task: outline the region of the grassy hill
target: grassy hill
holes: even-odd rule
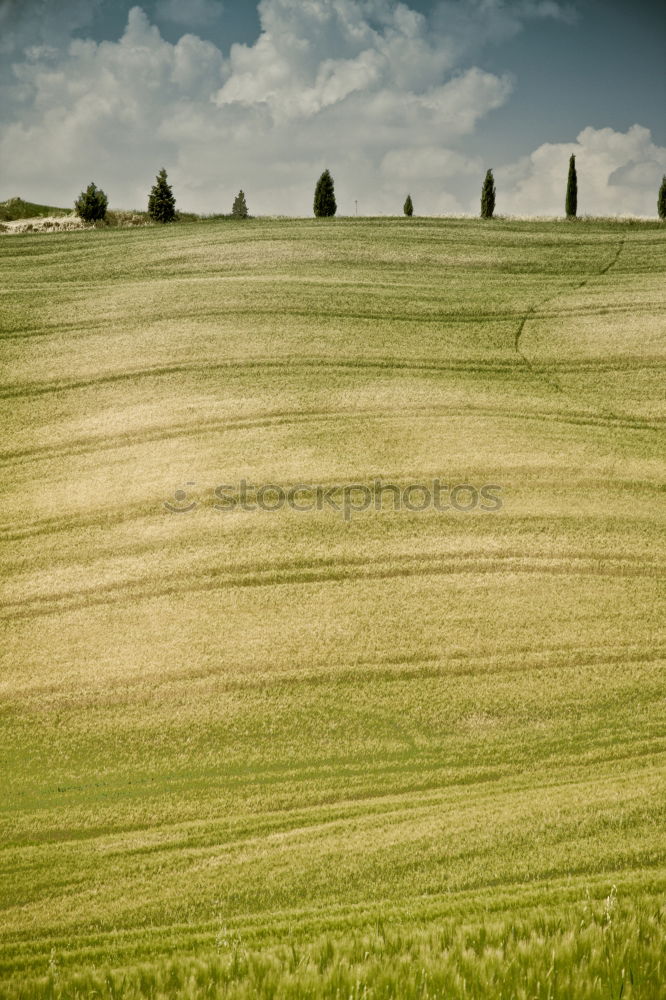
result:
[[[0,243],[2,350],[3,767],[0,997],[248,997],[654,998],[663,978],[664,805],[662,484],[664,469],[664,352],[666,240],[659,224],[341,220],[216,222],[13,238]],[[340,503],[345,483],[368,487],[372,505],[345,518],[339,510],[215,510],[217,486],[236,501],[244,478],[252,500],[261,485],[321,484]],[[502,510],[396,510],[376,483],[406,487],[440,482],[500,487]]]
[[[27,202],[19,197],[14,197],[0,203],[0,222],[6,222],[32,218],[66,215],[72,210],[43,205]]]
[[[19,197],[14,197],[0,203],[0,224],[22,220],[46,219],[47,223],[50,218],[67,217],[74,215],[74,208],[66,209],[42,205],[25,201]],[[131,227],[153,225],[147,211],[115,209],[108,211],[104,223],[97,223],[97,228],[114,227]],[[189,222],[200,221],[204,218],[216,219],[231,218],[231,216],[215,215],[204,217],[192,213],[178,211],[177,222]],[[36,232],[41,231],[40,226],[36,224],[32,229]]]

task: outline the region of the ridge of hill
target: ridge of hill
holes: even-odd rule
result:
[[[0,203],[0,222],[9,222],[26,219],[55,216],[65,216],[73,213],[73,209],[69,209],[28,202],[17,196],[8,199]]]

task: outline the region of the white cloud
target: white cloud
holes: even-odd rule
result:
[[[313,115],[353,93],[389,87],[399,93],[423,90],[441,82],[444,74],[452,65],[451,57],[429,33],[426,18],[402,4],[368,0],[263,0],[259,7],[263,33],[254,45],[233,45],[230,53],[231,77],[214,99],[221,107],[227,104],[266,105],[276,123]]]
[[[544,144],[527,157],[509,166],[495,171],[498,192],[497,210],[504,213],[558,215],[563,214],[569,156],[575,154],[578,180],[578,214],[601,215],[633,214],[654,216],[656,212],[656,198],[660,180],[666,169],[666,148],[654,145],[649,129],[636,124],[623,133],[609,128],[595,129],[589,126],[580,132],[575,142],[568,144]]]
[[[217,47],[193,35],[184,35],[175,46],[164,41],[139,7],[131,9],[126,29],[119,42],[71,41],[63,52],[29,50],[23,62],[14,67],[23,97],[18,120],[5,125],[0,135],[0,160],[6,165],[3,172],[10,190],[69,205],[80,189],[92,178],[108,191],[113,205],[142,206],[153,176],[163,163],[174,163],[178,156],[177,142],[169,133],[169,122],[201,107],[210,107],[210,92],[224,80],[226,70],[223,58]]]
[[[439,182],[471,172],[480,173],[483,165],[477,157],[470,158],[457,151],[433,146],[424,146],[388,151],[381,163],[381,172],[388,179],[398,179],[404,183],[410,183],[416,174],[420,180]]]
[[[479,119],[506,100],[512,86],[508,78],[458,65],[447,39],[434,35],[425,16],[394,0],[263,0],[259,8],[262,30],[254,46],[233,45],[228,62],[214,45],[188,33],[172,46],[138,6],[130,11],[126,30],[118,42],[70,41],[60,47],[32,47],[15,67],[14,120],[6,123],[0,137],[0,155],[9,168],[4,181],[11,191],[67,204],[92,177],[108,191],[113,205],[142,206],[156,169],[166,164],[181,206],[201,210],[223,210],[241,184],[248,192],[252,211],[310,213],[312,185],[323,166],[330,165],[339,184],[340,210],[351,211],[352,199],[359,198],[367,211],[394,211],[402,196],[385,168],[389,151],[424,146],[424,138],[436,135],[443,149],[474,129]],[[427,176],[431,207],[460,206],[455,195],[442,191]],[[170,0],[161,0],[161,16],[177,13]],[[203,16],[212,13],[209,0],[198,11]],[[418,189],[418,172],[411,186]]]
[[[484,32],[496,40],[516,33],[527,18],[568,18],[567,8],[546,0],[508,4],[495,0],[442,3],[434,20],[395,0],[261,0],[261,33],[254,45],[234,45],[227,60],[215,45],[189,33],[170,45],[140,7],[132,8],[122,38],[100,43],[35,34],[26,50],[27,33],[18,21],[13,46],[25,49],[14,66],[13,86],[7,96],[0,140],[4,193],[67,206],[91,178],[104,187],[116,207],[143,207],[156,171],[165,164],[181,207],[201,211],[228,210],[239,187],[245,188],[252,212],[310,214],[314,181],[326,165],[334,172],[340,212],[352,212],[356,198],[363,213],[399,212],[408,189],[420,213],[476,212],[485,163],[465,151],[465,138],[476,130],[484,117],[510,99],[512,80],[472,65],[469,54]],[[542,146],[530,156],[497,171],[499,211],[522,213],[560,213],[569,152],[578,155],[581,212],[654,212],[654,178],[664,170],[664,151],[653,145],[648,131],[636,126],[626,134],[586,128],[572,146]],[[77,29],[86,22],[85,4],[67,0]],[[220,11],[218,0],[201,0],[196,9],[202,19]],[[178,16],[184,6],[160,0],[162,16]]]

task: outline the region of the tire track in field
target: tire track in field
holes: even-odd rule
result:
[[[513,574],[618,577],[663,579],[664,567],[658,562],[651,562],[630,556],[615,556],[608,558],[572,554],[555,556],[537,553],[529,555],[483,555],[472,552],[453,556],[421,554],[369,559],[358,558],[303,560],[299,566],[282,563],[247,568],[205,569],[181,578],[175,583],[163,584],[150,577],[115,582],[65,591],[50,597],[34,596],[0,605],[6,620],[28,619],[105,605],[115,605],[166,597],[180,598],[189,594],[241,588],[340,583],[431,576],[456,576],[462,574]]]
[[[91,330],[91,321],[81,321],[41,327],[16,327],[11,330],[0,331],[0,341],[7,341],[66,335],[71,338],[108,335],[109,329],[115,329],[113,322],[101,327],[98,322]],[[377,319],[395,319],[399,322],[434,322],[439,326],[443,325],[452,326],[473,324],[482,325],[489,322],[512,324],[520,314],[513,312],[481,312],[470,314],[447,313],[434,316],[426,314],[417,317],[404,315],[395,317],[374,315],[370,317],[359,314],[348,318]],[[605,315],[609,313],[617,315],[632,315],[639,311],[652,314],[666,311],[665,307],[658,302],[629,307],[623,304],[608,305],[601,307],[593,305],[583,306],[576,310],[576,315],[586,316]],[[264,316],[275,315],[268,310],[256,311],[245,309],[213,313],[209,312],[206,316],[223,316],[227,318],[233,315],[240,315],[245,321],[253,315]],[[201,319],[201,313],[178,314],[177,319]],[[322,313],[323,318],[337,315],[332,313]]]
[[[599,275],[604,275],[615,266],[625,245],[626,237],[623,236],[620,241],[613,259],[598,272]]]
[[[537,881],[528,889],[523,879],[505,879],[499,884],[491,879],[471,887],[448,889],[425,895],[419,891],[410,895],[374,897],[370,900],[337,902],[328,900],[271,910],[268,918],[278,941],[291,939],[297,930],[313,939],[326,935],[341,938],[352,930],[361,935],[389,924],[413,925],[416,919],[431,925],[444,921],[466,922],[477,929],[483,920],[470,921],[470,913],[485,912],[495,915],[504,908],[513,918],[543,920],[544,908],[550,915],[564,905],[576,914],[575,923],[580,921],[580,903],[590,891],[601,902],[609,892],[609,876],[606,871],[588,870],[548,877],[548,895],[544,898],[544,884]],[[221,926],[220,918],[204,915],[192,923],[154,915],[149,922],[109,928],[97,925],[93,931],[85,921],[74,921],[65,926],[35,930],[34,925],[7,927],[0,945],[3,974],[22,975],[24,992],[32,985],[31,975],[43,985],[44,972],[55,949],[74,965],[94,961],[104,969],[112,952],[116,964],[131,965],[173,959],[174,941],[189,954],[208,954],[215,950]],[[638,883],[636,862],[614,869],[612,878],[633,893],[639,884],[641,892],[658,909],[663,902],[663,879],[658,858],[653,864],[641,866]],[[267,913],[263,908],[235,913],[229,922],[245,944],[259,949],[265,940]],[[552,781],[561,783],[567,773],[561,769]],[[170,830],[173,825],[162,824],[148,829]],[[389,794],[419,794],[418,788]],[[567,776],[568,784],[580,786],[580,782]],[[145,824],[128,831],[147,829]],[[272,957],[276,948],[267,951]]]
[[[324,936],[340,940],[352,930],[360,936],[388,925],[413,925],[416,920],[432,925],[440,922],[466,922],[478,930],[483,920],[470,921],[469,914],[477,912],[480,901],[484,910],[493,915],[503,908],[515,918],[543,920],[544,907],[551,914],[566,905],[579,922],[580,901],[591,891],[600,902],[609,893],[609,875],[595,869],[548,877],[548,895],[544,904],[544,885],[537,882],[528,890],[523,879],[504,879],[499,886],[491,880],[474,886],[444,890],[436,893],[377,897],[361,902],[320,902],[269,911],[258,909],[235,913],[229,922],[244,944],[258,950],[264,947],[267,919],[278,941],[293,938],[295,931],[315,940]],[[67,956],[73,966],[92,962],[106,968],[110,952],[120,967],[172,960],[175,940],[185,954],[209,954],[216,949],[221,927],[220,918],[203,917],[186,923],[160,916],[132,926],[97,927],[93,933],[84,921],[37,931],[13,926],[4,933],[0,948],[2,970],[10,984],[20,974],[24,991],[42,989],[44,974],[54,950]],[[640,888],[657,910],[663,901],[663,883],[658,860],[642,866]],[[614,869],[613,879],[635,892],[637,867],[636,862]],[[277,947],[267,947],[264,952],[273,959]]]
[[[479,547],[454,552],[442,550],[425,555],[396,552],[387,557],[372,555],[357,557],[342,554],[329,557],[300,556],[296,558],[260,563],[249,560],[239,560],[226,564],[226,573],[242,576],[253,573],[267,573],[276,570],[299,571],[315,568],[319,569],[341,565],[347,567],[365,566],[370,562],[380,562],[388,560],[394,562],[405,562],[422,561],[427,558],[433,560],[468,560],[480,556]],[[542,551],[533,553],[537,558],[573,560],[583,559],[594,560],[605,559],[595,552],[572,549],[565,550],[560,546],[557,551]],[[525,549],[503,545],[484,557],[490,559],[519,560],[525,556]],[[55,565],[50,557],[40,564],[29,566],[26,571],[20,566],[7,564],[7,568],[20,573],[35,574],[44,569],[50,570]],[[626,552],[614,558],[620,558],[624,564],[633,564],[640,567],[646,562],[643,553],[636,554]],[[65,568],[73,570],[77,567],[90,570],[90,562],[84,558],[79,560],[69,551]],[[113,552],[102,554],[96,561],[97,566],[102,560],[117,555]],[[205,563],[199,573],[218,572]],[[137,582],[153,578],[145,575],[131,579],[125,582]],[[155,546],[146,546],[145,551],[150,555],[155,553]],[[478,541],[479,545],[487,543],[490,536],[482,536]],[[138,551],[133,544],[132,555]],[[198,571],[191,571],[191,576]],[[116,583],[108,585],[115,587]]]
[[[339,321],[355,320],[360,322],[391,323],[404,323],[414,325],[431,325],[484,324],[491,322],[514,323],[517,314],[514,310],[506,313],[491,312],[457,313],[445,312],[397,313],[374,311],[363,311],[350,312],[330,310],[323,311],[280,308],[278,316],[303,319],[310,323],[314,320]],[[55,335],[61,338],[65,333],[69,337],[108,336],[109,328],[116,329],[115,323],[97,324],[91,331],[92,322],[82,321],[78,323],[59,324],[49,328],[38,328],[24,327],[0,333],[0,340],[22,340]],[[189,320],[204,320],[209,325],[213,320],[242,318],[244,322],[261,318],[275,321],[276,308],[253,308],[244,306],[222,309],[209,308],[204,312],[181,311],[168,317],[170,322]]]
[[[246,661],[226,662],[227,674],[221,674],[217,666],[181,668],[151,676],[151,690],[161,697],[160,689],[183,683],[190,685],[214,677],[217,691],[234,692],[267,689],[334,687],[359,683],[359,676],[368,683],[428,679],[520,674],[526,671],[577,670],[603,665],[654,664],[666,660],[666,646],[657,644],[644,648],[630,642],[623,644],[615,642],[609,645],[503,646],[500,654],[480,651],[473,654],[453,651],[346,659],[332,671],[328,660],[311,661],[308,670],[270,672],[258,671],[248,672]],[[146,674],[124,676],[122,697],[118,697],[115,678],[104,688],[97,679],[92,683],[77,685],[77,706],[100,706],[105,690],[112,701],[131,694],[131,689],[145,686]],[[3,697],[24,704],[43,704],[45,698],[51,706],[62,690],[60,682],[51,680],[20,686],[13,682],[11,695],[5,690]]]
[[[143,368],[78,379],[58,379],[0,386],[0,399],[20,399],[28,397],[99,388],[104,386],[150,379],[168,378],[178,374],[197,375],[260,369],[272,370],[321,368],[426,373],[510,374],[516,371],[514,360],[486,362],[480,360],[435,362],[430,359],[410,359],[370,358],[336,359],[328,357],[305,357],[298,355],[281,358],[235,358],[212,364],[192,362]],[[621,357],[597,361],[584,359],[553,363],[551,367],[561,372],[610,371],[666,369],[666,362],[661,356],[643,357],[634,359]]]
[[[237,358],[211,364],[198,362],[167,365],[110,373],[106,375],[73,380],[57,380],[0,386],[0,399],[7,399],[100,387],[105,385],[152,378],[165,378],[180,374],[191,374],[196,375],[247,369],[266,369],[321,368],[393,371],[457,372],[477,374],[490,374],[509,373],[515,370],[515,363],[511,358],[504,361],[485,362],[481,360],[434,362],[430,359],[402,359],[371,358],[337,359],[316,356],[308,357],[287,355],[283,358]]]
[[[21,525],[11,522],[0,524],[0,543],[6,544],[44,535],[59,534],[92,529],[111,529],[137,521],[154,519],[157,507],[160,515],[165,517],[162,506],[163,497],[146,502],[138,502],[117,507],[102,508],[91,513],[70,513],[64,516],[40,518]],[[577,528],[580,523],[579,519],[564,515],[558,516],[549,513],[548,518],[550,524],[559,523],[563,531],[575,524]],[[662,488],[660,484],[646,481],[638,484],[632,481],[632,485],[647,491],[657,499],[661,496]],[[529,527],[535,523],[531,516],[512,517],[512,523]],[[338,484],[338,480],[319,479],[317,484],[325,489]],[[634,526],[639,525],[642,531],[644,523],[641,519],[635,519],[631,522]],[[385,478],[398,479],[398,475],[393,473],[385,473]],[[627,516],[624,523],[628,525],[631,519]],[[607,525],[609,532],[613,526],[612,522]],[[602,480],[604,485],[608,486],[608,480]],[[623,490],[627,484],[623,482],[622,486]]]
[[[629,430],[658,432],[662,418],[645,419],[575,411],[568,413],[552,411],[514,411],[504,408],[465,406],[424,406],[410,408],[404,407],[391,411],[373,409],[337,410],[300,410],[279,412],[233,419],[217,418],[205,421],[147,428],[141,431],[82,437],[61,445],[45,445],[0,452],[0,465],[11,465],[83,455],[152,443],[206,435],[265,428],[273,428],[341,421],[351,421],[361,418],[378,422],[395,420],[402,421],[424,417],[439,418],[476,416],[482,418],[516,420],[523,422],[527,420],[578,426],[614,427]]]
[[[592,278],[607,274],[617,262],[625,244],[626,237],[622,236],[612,259],[598,271],[588,274],[575,285],[562,289],[530,307],[522,318],[515,334],[514,348],[516,352],[531,372],[542,379],[558,392],[563,393],[564,389],[558,379],[535,367],[535,366],[521,349],[520,342],[525,327],[528,321],[541,314],[543,307],[549,303],[555,301],[563,295],[572,294],[588,284]]]

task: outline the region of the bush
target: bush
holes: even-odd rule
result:
[[[236,218],[247,218],[249,214],[244,193],[242,188],[234,201],[232,209],[232,216]]]
[[[97,188],[94,182],[91,182],[85,191],[80,194],[74,205],[77,214],[85,223],[92,223],[105,220],[106,216],[108,201],[106,194],[100,189]]]
[[[150,219],[147,213],[143,212],[127,210],[112,210],[107,213],[107,221],[110,226],[115,227],[127,227],[144,226],[150,224]]]
[[[331,217],[335,215],[337,208],[334,191],[334,183],[330,173],[327,168],[322,174],[319,179],[316,186],[314,198],[314,215],[317,217]]]
[[[481,201],[481,218],[486,219],[492,219],[494,214],[495,206],[496,194],[493,174],[490,168],[486,174],[482,188]]]
[[[408,217],[412,217],[413,213],[413,204],[412,199],[410,194],[408,194],[404,204],[403,209],[404,215]]]
[[[155,222],[166,223],[174,221],[176,216],[175,205],[175,199],[170,185],[167,180],[167,174],[165,168],[162,168],[156,177],[156,181],[151,190],[148,203],[148,212],[150,216]]]

